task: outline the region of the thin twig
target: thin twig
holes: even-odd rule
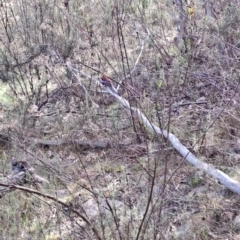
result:
[[[100,240],[102,239],[99,235],[97,230],[96,229],[91,223],[88,219],[81,214],[80,215],[79,211],[68,204],[50,195],[40,192],[39,191],[24,187],[18,185],[10,184],[6,184],[0,183],[0,187],[1,186],[12,189],[17,189],[22,191],[25,192],[37,195],[54,201],[55,202],[69,209],[84,221],[91,229],[94,233],[97,239]]]
[[[145,40],[142,41],[142,45],[138,56],[136,60],[132,69],[129,74],[124,77],[119,83],[116,89],[119,90],[120,86],[122,86],[123,81],[132,75],[134,71],[135,71],[138,64],[142,55],[144,49],[145,43],[149,38],[149,33]]]

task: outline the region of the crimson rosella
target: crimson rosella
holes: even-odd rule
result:
[[[113,93],[118,94],[117,91],[113,85],[110,79],[104,74],[102,74],[100,78],[100,81],[103,86],[111,90]]]

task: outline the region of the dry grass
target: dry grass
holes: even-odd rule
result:
[[[171,131],[190,149],[199,157],[216,166],[239,181],[239,116],[239,32],[238,28],[239,4],[219,2],[214,4],[213,17],[207,17],[199,0],[194,5],[195,13],[185,24],[190,38],[186,41],[176,42],[178,17],[177,6],[164,1],[95,1],[86,2],[69,1],[69,13],[62,2],[43,1],[2,2],[0,15],[8,19],[9,25],[4,30],[4,20],[1,21],[0,78],[6,82],[1,85],[0,99],[4,104],[0,111],[1,133],[10,137],[12,146],[1,146],[1,175],[9,171],[9,160],[12,156],[29,161],[39,173],[48,178],[50,184],[42,187],[41,191],[52,195],[69,204],[68,210],[49,200],[18,191],[7,195],[2,200],[0,239],[35,239],[93,239],[93,231],[70,208],[75,208],[90,220],[103,239],[168,239],[239,239],[239,197],[225,189],[214,180],[185,163],[165,140],[152,135],[130,114],[115,103],[113,98],[102,92],[96,80],[102,71],[112,78],[115,86],[121,81],[119,93],[138,106],[152,121]],[[66,144],[58,146],[37,145],[28,140],[29,136],[40,139],[63,139],[96,142],[109,142],[108,148],[100,149],[85,148],[75,144]],[[93,76],[91,80],[84,78],[82,73]],[[141,42],[145,40],[144,49],[141,55]],[[5,88],[11,90],[11,97],[7,96]],[[14,100],[11,108],[4,103]],[[121,82],[133,69],[132,75]],[[133,68],[139,56],[139,63]],[[145,212],[145,222],[142,221]]]

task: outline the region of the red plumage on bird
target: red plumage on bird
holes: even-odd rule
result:
[[[110,79],[104,74],[102,74],[100,80],[101,84],[107,87],[112,87],[112,84]]]

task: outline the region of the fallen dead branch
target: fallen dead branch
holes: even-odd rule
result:
[[[85,150],[92,149],[106,149],[111,147],[111,143],[107,142],[91,141],[80,141],[76,139],[75,140],[69,139],[52,139],[52,140],[33,138],[27,138],[27,140],[32,142],[33,143],[43,145],[52,146],[56,146],[73,144],[78,147]]]
[[[43,146],[54,146],[69,145],[73,145],[79,149],[86,151],[95,149],[96,150],[101,150],[105,149],[114,148],[121,149],[121,153],[125,153],[128,154],[128,157],[133,158],[142,154],[146,152],[147,150],[145,146],[137,144],[133,144],[119,143],[96,141],[80,141],[76,139],[47,139],[29,138],[25,138],[32,143]]]
[[[200,160],[196,157],[183,145],[181,143],[177,137],[171,133],[166,130],[162,130],[158,127],[149,121],[147,117],[140,111],[140,109],[130,106],[129,102],[125,99],[117,94],[115,90],[114,92],[114,88],[111,83],[108,87],[108,85],[103,85],[107,92],[117,99],[123,106],[131,111],[136,115],[137,115],[141,122],[152,132],[156,134],[162,135],[171,142],[171,143],[177,152],[185,159],[191,164],[197,168],[203,171],[217,180],[223,185],[231,191],[240,195],[240,183],[234,180],[224,173],[213,166],[204,162]]]

